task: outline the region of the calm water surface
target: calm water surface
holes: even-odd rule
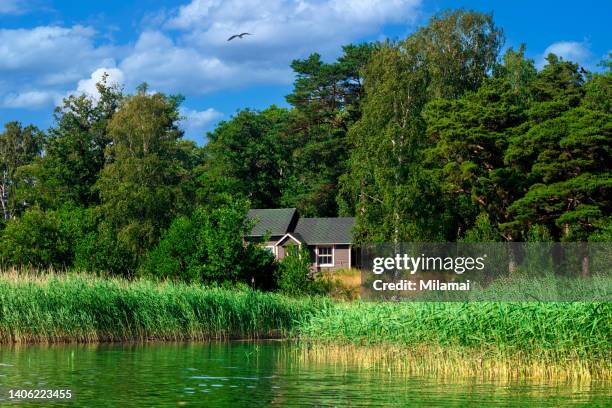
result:
[[[409,377],[369,371],[362,368],[300,361],[291,350],[294,345],[283,342],[233,342],[229,343],[179,343],[119,344],[0,347],[0,405],[94,407],[150,407],[165,406],[248,407],[271,406],[438,406],[451,407],[474,406],[549,406],[553,407],[577,405],[612,407],[610,384],[605,383],[573,384],[515,382],[484,382],[478,379],[444,380],[433,377]],[[75,397],[69,401],[21,402],[8,400],[8,389],[70,389]]]

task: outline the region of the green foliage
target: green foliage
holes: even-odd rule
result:
[[[445,208],[444,201],[439,200],[441,193],[440,175],[426,171],[422,163],[424,152],[430,143],[426,136],[426,125],[422,113],[427,102],[435,98],[453,98],[478,88],[494,65],[502,40],[501,31],[493,23],[491,16],[463,10],[441,14],[432,18],[428,24],[403,41],[382,43],[372,56],[364,71],[364,87],[365,93],[361,119],[349,130],[352,148],[348,174],[343,179],[344,183],[342,195],[345,207],[354,204],[357,221],[358,241],[411,241],[448,239],[453,237],[449,229],[456,217]],[[455,52],[444,52],[451,49]]]
[[[25,211],[21,217],[9,221],[0,238],[0,264],[20,266],[29,265],[37,267],[54,267],[60,269],[66,268],[72,265],[75,254],[75,249],[79,241],[91,226],[89,215],[87,210],[81,208],[63,207],[57,210],[42,210],[36,206]]]
[[[57,107],[54,114],[55,126],[50,129],[45,148],[45,156],[27,169],[28,176],[38,180],[20,194],[24,200],[33,204],[37,204],[44,208],[58,208],[67,203],[82,206],[90,206],[98,203],[99,198],[94,186],[106,161],[105,150],[111,141],[107,126],[124,98],[118,84],[107,84],[107,74],[96,86],[100,96],[95,99],[87,95],[71,95],[63,100],[63,107]]]
[[[293,92],[287,96],[287,100],[294,108],[290,117],[288,137],[289,145],[292,152],[288,173],[284,178],[281,202],[283,206],[296,207],[302,216],[335,216],[338,212],[337,196],[340,177],[346,170],[349,148],[347,141],[347,130],[361,117],[361,104],[363,96],[363,70],[375,48],[369,44],[343,46],[343,55],[330,64],[322,61],[319,54],[312,54],[306,59],[293,61],[291,65],[296,75]]]
[[[101,205],[96,208],[96,212],[116,237],[117,245],[123,248],[130,254],[128,268],[125,272],[129,275],[133,272],[148,249],[157,244],[162,229],[167,228],[173,218],[184,210],[186,206],[182,190],[183,182],[190,178],[179,159],[178,141],[182,135],[177,123],[180,117],[178,111],[179,99],[158,94],[151,95],[139,94],[127,99],[108,125],[108,131],[113,143],[106,150],[107,162],[101,172],[95,186],[100,195]]]
[[[346,128],[359,117],[359,106],[362,93],[362,69],[368,61],[373,49],[372,45],[365,43],[364,44],[343,46],[343,56],[333,63],[322,62],[320,54],[314,53],[304,60],[294,60],[290,66],[296,74],[293,92],[286,97],[288,102],[304,115],[303,119],[310,122],[311,126],[315,125],[314,121],[331,123],[336,128]]]
[[[589,236],[589,241],[596,242],[612,242],[612,217],[606,217],[597,221],[595,225],[597,231]]]
[[[582,103],[582,105],[588,109],[596,109],[608,113],[612,113],[612,53],[609,53],[607,59],[600,64],[600,65],[608,70],[601,73],[589,74],[589,80],[585,83],[584,88],[585,94]]]
[[[0,135],[0,210],[2,211],[0,219],[4,222],[18,215],[24,207],[23,201],[18,200],[17,192],[32,183],[32,180],[22,174],[23,169],[41,155],[45,135],[33,126],[23,127],[19,122],[10,122],[5,125],[4,131]]]
[[[244,242],[242,237],[251,229],[245,221],[248,208],[247,202],[228,199],[224,206],[213,209],[198,207],[190,217],[179,217],[174,220],[168,230],[164,233],[160,242],[148,255],[141,272],[158,278],[208,283],[215,282],[241,282],[254,285],[259,288],[271,289],[274,285],[274,274],[275,264],[273,256],[255,244]]]
[[[612,208],[611,196],[612,176],[612,114],[604,109],[593,109],[597,103],[591,98],[585,101],[590,108],[579,106],[587,88],[589,95],[605,92],[606,82],[601,80],[584,85],[583,74],[576,64],[562,61],[552,55],[548,58],[549,63],[539,74],[533,85],[534,100],[529,109],[529,120],[524,130],[511,137],[504,159],[512,171],[524,174],[528,188],[524,188],[524,195],[516,200],[508,207],[511,218],[501,226],[516,236],[523,234],[535,223],[545,226],[556,240],[587,240],[589,235],[597,231],[598,220],[609,215]],[[605,87],[600,92],[596,89],[601,86]]]
[[[273,106],[261,112],[246,110],[240,111],[231,120],[222,122],[218,126],[208,137],[208,143],[204,149],[205,157],[198,194],[202,203],[222,201],[225,194],[237,195],[250,200],[254,208],[278,207],[281,194],[281,180],[289,152],[283,144],[283,134],[288,117],[287,110]]]
[[[476,90],[482,83],[491,69],[495,66],[499,53],[504,41],[503,31],[495,25],[492,15],[460,9],[446,11],[432,17],[427,25],[408,37],[400,47],[405,48],[406,52],[416,54],[419,61],[423,61],[428,74],[428,85],[427,92],[429,98],[453,98],[461,96],[466,90]]]
[[[526,48],[525,44],[521,44],[516,52],[512,47],[508,48],[503,57],[503,63],[494,67],[495,77],[504,78],[514,92],[520,96],[522,100],[526,102],[530,97],[529,88],[531,84],[537,76],[537,71],[534,64],[534,61],[525,57],[525,52]]]
[[[536,80],[531,83],[531,92],[537,102],[544,102],[557,103],[567,108],[578,106],[584,94],[584,75],[585,71],[581,69],[578,64],[568,61],[564,61],[559,57],[553,54],[549,54],[546,58],[547,64],[542,71],[538,73]],[[535,105],[539,109],[550,105]]]
[[[136,261],[133,254],[118,241],[115,233],[111,226],[105,222],[94,223],[92,230],[88,232],[76,243],[75,254],[75,259],[73,265],[74,269],[81,271],[86,271],[97,274],[130,277]]]
[[[279,263],[277,283],[279,290],[283,293],[292,296],[296,296],[308,294],[312,294],[315,288],[310,268],[311,264],[310,254],[307,248],[295,246],[289,246],[286,248],[287,254]]]
[[[501,235],[497,229],[492,225],[488,215],[486,213],[482,213],[477,216],[473,227],[466,231],[464,237],[459,241],[468,243],[491,242],[497,242],[501,240]]]
[[[552,242],[552,237],[550,232],[546,226],[535,224],[530,227],[526,234],[525,240],[528,242]]]
[[[495,227],[510,218],[507,208],[522,192],[519,191],[522,181],[519,175],[508,170],[505,165],[504,158],[510,136],[517,132],[527,119],[525,101],[520,92],[516,92],[506,76],[487,79],[476,92],[470,92],[454,100],[443,99],[430,102],[426,107],[423,114],[428,124],[427,134],[432,145],[425,153],[427,167],[431,169],[430,174],[439,178],[447,212],[451,214],[454,231],[449,231],[447,239],[454,239],[459,230],[466,230],[473,224],[475,213],[484,211]],[[498,71],[506,69],[503,65]]]

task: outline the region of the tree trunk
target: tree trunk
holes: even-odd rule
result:
[[[8,220],[10,218],[10,214],[8,206],[8,189],[7,184],[3,183],[4,184],[0,184],[0,203],[2,207],[3,216],[4,220]]]
[[[581,276],[587,278],[585,277],[590,277],[590,260],[588,248],[588,244],[585,242],[581,244],[581,254],[582,258],[581,267]]]
[[[588,255],[584,255],[582,259],[582,276],[585,277],[589,277],[590,275],[590,260]]]
[[[512,242],[508,242],[509,247],[508,256],[508,270],[511,275],[516,273],[518,270],[518,266],[520,259],[520,249],[519,247],[520,243],[510,241]]]

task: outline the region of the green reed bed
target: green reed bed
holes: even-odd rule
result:
[[[304,338],[363,345],[396,344],[415,347],[425,345],[467,348],[485,350],[489,354],[509,355],[519,353],[526,356],[536,357],[545,355],[552,358],[564,358],[609,359],[612,348],[612,302],[573,303],[507,302],[429,303],[422,302],[378,303],[353,302],[324,309],[300,326],[300,334]]]
[[[494,378],[541,378],[565,380],[612,380],[612,302],[587,303],[496,302],[444,303],[375,303],[353,302],[325,309],[300,325],[300,336],[304,344],[302,357],[307,361],[323,361],[341,364],[355,364],[366,369],[377,369],[397,373]]]
[[[194,285],[141,281],[129,282],[117,279],[106,279],[83,275],[21,275],[13,272],[0,274],[0,342],[43,342],[76,341],[83,342],[137,340],[181,340],[282,337],[287,335],[299,321],[304,320],[326,303],[323,299],[290,299],[277,294],[210,288]]]

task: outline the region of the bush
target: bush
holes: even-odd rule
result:
[[[612,242],[612,217],[607,217],[595,223],[595,232],[590,235],[588,240],[592,242]]]
[[[501,240],[501,236],[499,232],[492,224],[489,217],[486,213],[480,213],[476,219],[474,225],[471,229],[467,230],[463,238],[458,240],[461,242],[471,243],[490,242],[496,242]]]
[[[107,273],[112,275],[130,277],[134,269],[135,261],[132,253],[119,243],[111,227],[106,223],[103,222],[98,225],[96,230],[90,232],[83,236],[77,243],[75,250],[75,254],[74,267],[78,270],[86,271],[98,274],[103,274]]]
[[[141,270],[143,274],[159,278],[208,283],[213,282],[247,283],[261,289],[270,289],[274,287],[274,272],[276,264],[272,255],[256,245],[244,242],[242,237],[252,228],[245,222],[248,203],[244,201],[229,200],[226,204],[215,209],[197,208],[191,217],[179,217],[174,220],[168,230],[162,236],[160,243],[149,253]]]
[[[279,264],[277,279],[277,284],[280,291],[285,294],[293,296],[312,294],[319,291],[312,277],[310,267],[310,254],[306,248],[293,246],[287,247],[287,255],[283,258]]]
[[[66,206],[56,210],[45,210],[35,207],[26,210],[20,218],[11,220],[7,224],[0,238],[0,264],[17,266],[30,265],[40,267],[46,267],[65,268],[71,266],[75,255],[75,247],[91,225],[88,210],[82,208]]]
[[[173,220],[170,227],[166,232],[162,234],[162,239],[155,249],[149,252],[142,269],[143,273],[152,275],[161,278],[169,278],[178,279],[188,282],[196,281],[200,279],[194,265],[197,248],[197,230],[194,220],[184,216],[181,216]]]

